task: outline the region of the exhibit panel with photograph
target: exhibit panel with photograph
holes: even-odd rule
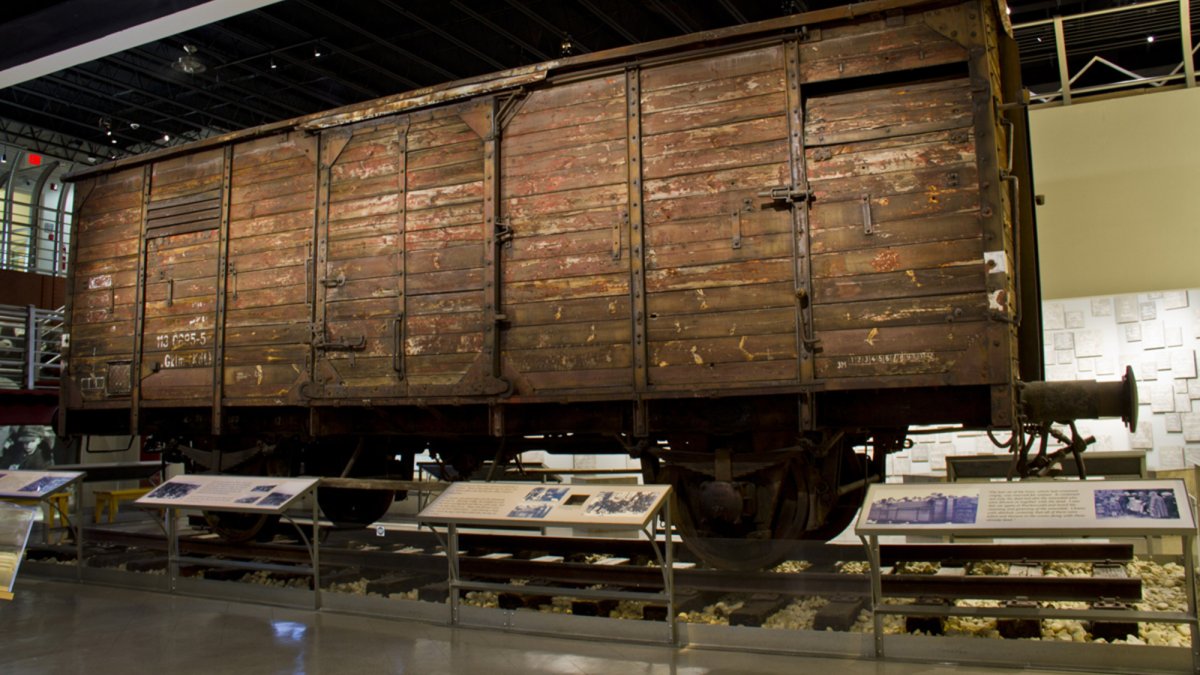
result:
[[[940,484],[877,484],[871,486],[855,529],[861,535],[922,531],[952,534],[988,535],[1077,536],[1130,532],[1141,536],[1194,534],[1195,526],[1184,481],[1178,480],[1140,480],[1136,481],[1071,481]]]
[[[137,505],[185,508],[199,508],[272,513],[282,512],[298,498],[312,489],[319,479],[315,478],[295,478],[200,475],[193,474],[172,478],[136,501]]]
[[[55,472],[24,470],[7,470],[0,472],[0,497],[7,497],[29,499],[36,499],[46,496],[83,477],[83,472]]]
[[[422,521],[482,525],[493,524],[536,523],[539,527],[547,525],[584,525],[602,527],[642,528],[657,513],[669,491],[669,486],[657,485],[619,486],[592,485],[531,487],[528,483],[473,483],[462,482],[453,484],[418,515]]]

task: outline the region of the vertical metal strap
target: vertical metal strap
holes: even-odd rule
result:
[[[796,300],[796,320],[797,352],[800,358],[798,377],[800,382],[808,382],[814,379],[813,346],[816,338],[812,323],[812,306],[809,220],[809,199],[792,203],[792,222],[794,265],[794,284]],[[800,79],[800,53],[798,40],[789,40],[784,45],[784,54],[787,84],[787,115],[789,132],[790,168],[793,193],[808,193],[805,149],[804,126],[805,117]]]
[[[1071,105],[1070,76],[1065,41],[1063,17],[1055,16],[1053,20],[1058,67],[1063,104]]]
[[[231,205],[231,187],[234,151],[234,146],[230,144],[224,147],[220,204],[220,222],[218,232],[218,251],[216,305],[214,327],[213,396],[211,426],[213,435],[220,435],[222,431],[222,412],[224,388],[224,363],[226,316],[226,296],[229,271],[229,252]],[[236,293],[236,281],[233,293]]]
[[[332,167],[352,137],[353,130],[346,128],[323,132],[319,145],[317,166],[318,173],[316,221],[314,225],[314,241],[315,253],[311,262],[314,296],[313,300],[312,327],[314,341],[327,335],[326,318],[326,298],[328,291],[321,282],[327,274],[330,205],[331,197]],[[317,351],[313,349],[310,378],[315,385],[325,384],[317,379]]]
[[[398,129],[398,165],[397,188],[398,199],[397,222],[399,250],[397,254],[398,258],[398,292],[397,313],[394,323],[394,342],[393,367],[399,380],[405,380],[405,323],[407,319],[407,170],[408,149],[407,140],[410,121],[406,120]]]
[[[25,340],[24,389],[29,390],[34,390],[36,381],[36,372],[38,361],[38,348],[39,338],[37,329],[36,312],[36,305],[27,305],[26,310],[25,333]]]
[[[153,164],[147,164],[143,170],[141,209],[139,220],[139,229],[135,307],[134,343],[130,373],[130,433],[134,435],[139,434],[140,398],[141,394],[143,334],[145,319],[145,297],[147,258],[146,226],[150,199],[153,170]]]
[[[1186,86],[1190,88],[1196,86],[1196,81],[1193,51],[1194,47],[1190,15],[1190,0],[1180,0],[1180,18],[1183,59]]]
[[[626,69],[627,133],[627,175],[631,278],[631,306],[633,325],[634,391],[645,391],[648,387],[648,343],[646,313],[646,297],[643,202],[640,121],[641,98],[640,93],[640,70],[636,68]]]
[[[502,278],[499,261],[500,247],[504,244],[498,234],[502,228],[499,211],[499,182],[497,178],[500,168],[498,105],[497,99],[493,97],[488,101],[485,116],[485,127],[487,132],[483,139],[483,170],[484,260],[484,303],[482,356],[485,376],[498,379],[501,375],[499,322],[505,318],[500,311]]]

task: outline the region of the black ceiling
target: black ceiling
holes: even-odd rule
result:
[[[576,54],[842,4],[836,0],[581,0],[287,0],[0,90],[0,141],[83,162],[102,161],[466,77]],[[0,26],[0,69],[90,40],[125,26],[199,4],[199,0],[25,0],[8,8]],[[1150,68],[1154,49],[1169,55],[1170,36],[1148,45],[1143,25],[1098,32],[1092,39],[1097,49],[1123,50],[1125,63]],[[1121,1],[1012,0],[1012,20],[1018,23],[1106,7]],[[1023,42],[1026,84],[1053,83],[1057,75],[1053,46],[1027,38]],[[184,45],[192,45],[205,70],[190,74],[171,67],[185,54]],[[1179,53],[1177,17],[1175,55]]]

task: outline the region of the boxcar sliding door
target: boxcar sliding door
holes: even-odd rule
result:
[[[987,383],[989,350],[999,353],[1002,341],[989,346],[995,330],[1008,331],[1007,325],[989,322],[984,260],[980,192],[973,82],[968,76],[967,53],[964,47],[917,16],[903,18],[902,26],[883,20],[824,31],[820,40],[798,47],[804,105],[804,161],[812,201],[808,216],[811,231],[813,319],[820,343],[815,372],[831,388],[870,388],[885,380],[890,387]]]
[[[399,343],[403,336],[404,208],[406,120],[393,117],[365,125],[331,130],[322,134],[316,277],[317,311],[313,345],[316,356],[316,383],[325,396],[403,395],[403,385]]]
[[[797,336],[798,308],[792,214],[758,193],[792,183],[788,109],[783,47],[777,45],[643,69],[641,76],[641,121],[645,210],[645,269],[649,346],[649,382],[657,388],[711,387],[724,384],[741,387],[797,382],[801,375]]]
[[[299,401],[303,384],[309,380],[309,343],[312,337],[311,261],[316,177],[316,145],[313,139],[294,133],[257,139],[233,146],[224,335],[223,401],[230,406],[268,406]]]

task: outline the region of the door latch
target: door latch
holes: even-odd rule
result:
[[[770,199],[781,205],[785,205],[802,202],[806,202],[812,199],[812,192],[806,188],[798,188],[795,186],[776,186],[759,192],[758,196]]]

